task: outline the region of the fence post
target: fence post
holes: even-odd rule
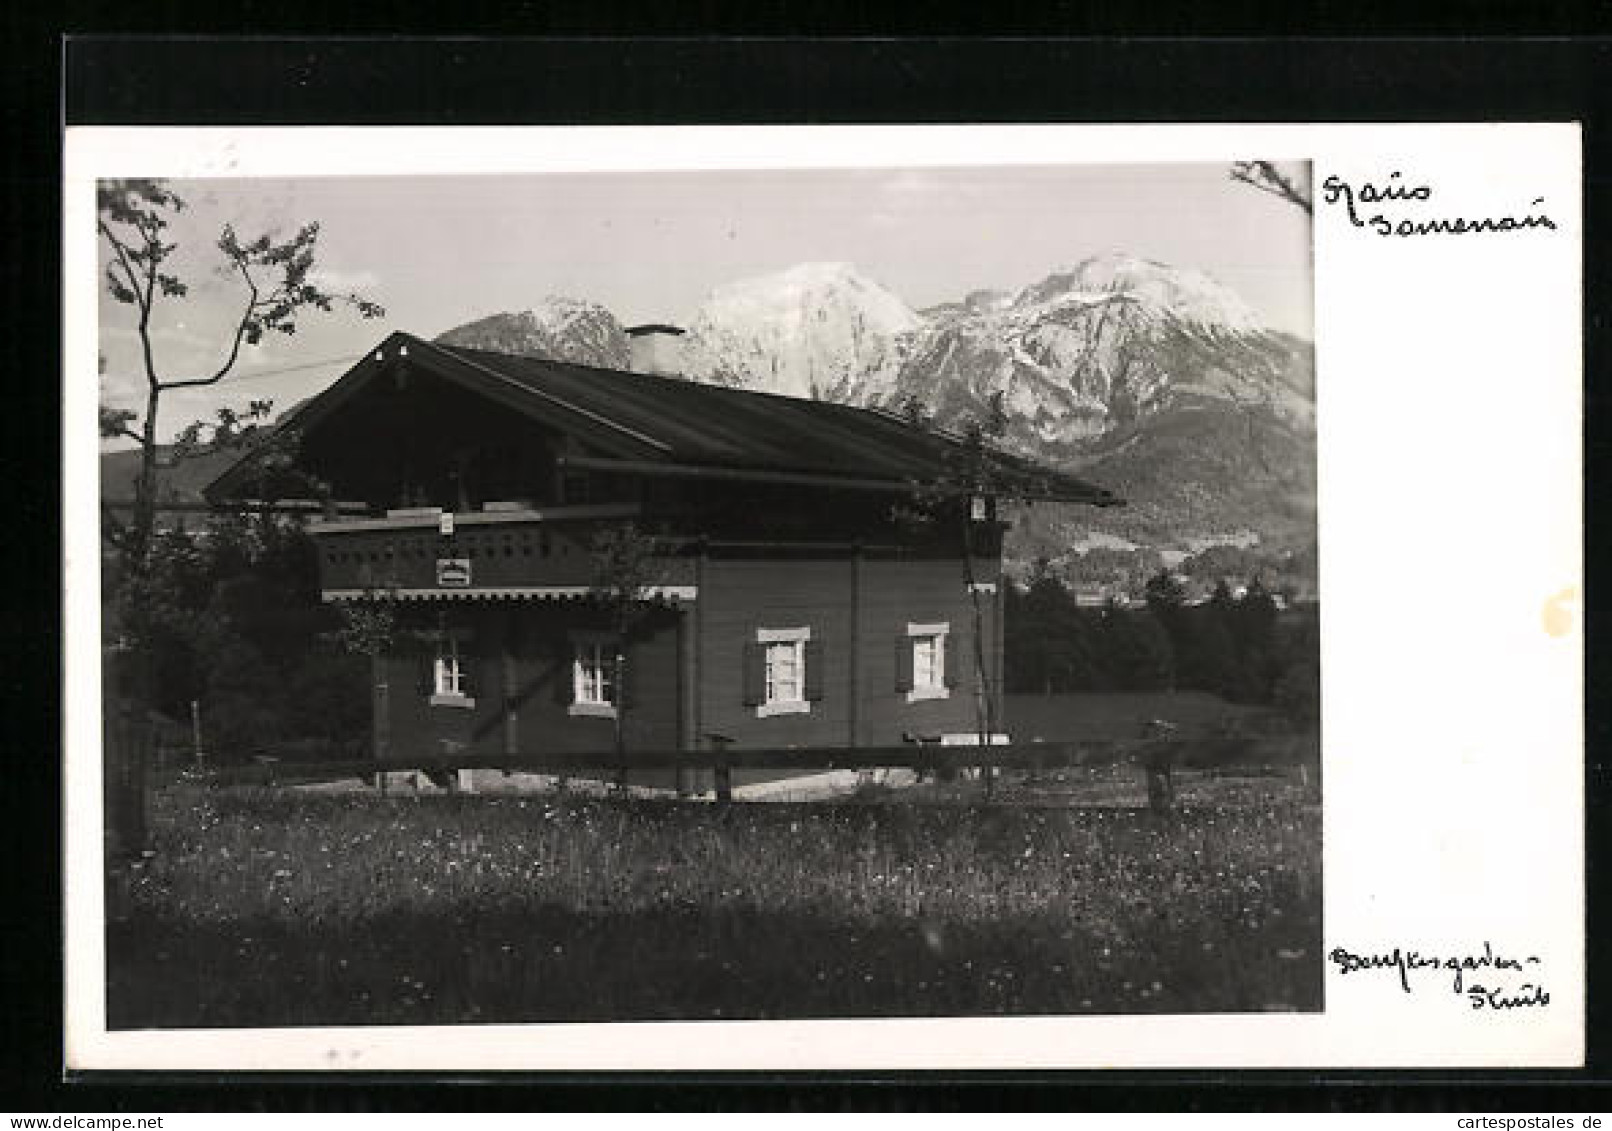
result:
[[[132,859],[141,857],[148,849],[146,811],[147,771],[151,726],[143,705],[146,685],[141,655],[126,649],[108,648],[103,650],[103,752],[102,756],[104,837],[108,853],[115,858]]]
[[[202,740],[202,730],[200,706],[199,700],[194,699],[190,701],[191,715],[193,751],[196,770],[201,771],[205,770],[205,756]]]
[[[1172,758],[1174,752],[1169,740],[1177,729],[1175,725],[1163,720],[1155,719],[1143,725],[1144,737],[1150,742],[1144,751],[1143,758],[1146,775],[1149,809],[1156,814],[1167,815],[1173,808]]]
[[[713,772],[716,800],[720,803],[727,803],[732,801],[731,778],[731,770],[724,758],[713,763]],[[733,741],[731,737],[718,734],[709,734],[707,737],[715,753],[720,756],[725,756]]]

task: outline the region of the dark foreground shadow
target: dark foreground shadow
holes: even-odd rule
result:
[[[1161,906],[1149,931],[1121,936],[1108,924],[1073,921],[1057,907],[1017,916],[1010,921],[945,923],[923,919],[868,923],[826,916],[764,912],[741,902],[696,907],[672,904],[621,911],[604,903],[584,911],[551,905],[477,909],[457,917],[390,914],[351,924],[120,922],[108,926],[108,1023],[111,1028],[221,1027],[1124,1013],[1183,1013],[1321,1009],[1320,907],[1298,909],[1255,930],[1176,920]]]

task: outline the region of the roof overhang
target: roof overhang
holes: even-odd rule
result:
[[[699,479],[754,482],[897,494],[923,493],[962,496],[979,493],[966,485],[940,482],[843,476],[823,472],[625,460],[608,458],[571,456],[559,459],[561,466],[579,469]],[[998,484],[997,493],[1031,501],[1062,502],[1106,507],[1125,506],[1124,500],[1103,489],[1055,474],[1040,475],[1019,473],[1025,478],[1022,482],[1009,481]]]
[[[481,364],[401,331],[389,336],[325,390],[303,402],[274,426],[277,432],[288,430],[303,432],[316,427],[379,378],[405,367],[423,369],[551,428],[579,436],[597,449],[629,458],[652,458],[669,454],[670,446],[583,406],[568,403],[565,399],[514,381]],[[203,487],[201,494],[211,502],[230,498],[243,486],[263,449],[255,447]]]
[[[599,455],[566,457],[568,466],[660,476],[773,483],[897,494],[919,492],[965,496],[979,491],[938,476],[928,481],[839,474],[823,468],[700,463],[681,458],[671,445],[600,410],[513,378],[480,361],[403,332],[395,332],[367,354],[332,385],[295,408],[275,428],[303,432],[317,427],[379,377],[416,366],[552,429],[574,436]],[[1124,505],[1124,500],[1105,489],[1015,455],[989,447],[986,454],[992,494],[1019,499],[1110,507]],[[262,451],[256,448],[232,464],[201,490],[208,501],[217,502],[239,495]],[[932,428],[924,430],[931,443],[943,449],[960,447],[964,441],[955,434]],[[897,415],[886,411],[867,410],[891,422]],[[936,456],[937,466],[949,457]]]

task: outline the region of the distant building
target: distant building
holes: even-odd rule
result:
[[[285,422],[299,434],[298,463],[343,498],[364,501],[368,514],[312,522],[325,601],[395,601],[402,631],[373,667],[374,753],[379,764],[405,767],[418,756],[460,750],[482,754],[610,750],[619,712],[629,749],[697,749],[719,736],[743,746],[776,748],[825,746],[886,744],[975,733],[978,654],[989,695],[999,697],[1002,666],[1002,533],[995,502],[944,484],[964,450],[958,437],[912,425],[897,414],[710,386],[679,379],[448,347],[397,332]],[[618,685],[611,620],[600,592],[594,538],[625,523],[655,538],[647,607],[625,647],[625,686]],[[1101,488],[1017,457],[991,452],[992,477],[1023,497],[1106,506],[1120,501]],[[246,501],[262,477],[248,457],[225,471],[205,491],[212,501]],[[899,519],[918,485],[942,486],[941,521],[918,525]],[[659,358],[667,328],[645,327],[639,355]],[[982,638],[975,641],[969,575],[985,606]],[[975,551],[967,571],[961,546],[965,522]]]

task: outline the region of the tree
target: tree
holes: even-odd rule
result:
[[[330,640],[343,652],[368,659],[372,663],[392,649],[398,633],[398,619],[393,590],[371,590],[365,594],[365,600],[341,602],[336,608],[341,622],[339,627],[330,633]]]
[[[1097,634],[1107,686],[1111,689],[1129,691],[1154,690],[1172,690],[1175,685],[1173,644],[1170,636],[1161,623],[1151,612],[1122,608],[1116,599],[1111,598],[1100,612],[1097,622]]]
[[[984,414],[963,424],[961,442],[948,447],[945,469],[936,481],[913,490],[913,508],[898,508],[897,520],[955,530],[961,552],[965,587],[970,597],[975,678],[974,687],[978,740],[982,748],[988,746],[996,728],[995,706],[986,675],[983,604],[974,569],[978,527],[995,521],[994,508],[1002,499],[1014,496],[999,474],[991,442],[1005,434],[1008,421],[1001,391],[992,394]],[[918,399],[910,397],[902,409],[907,422],[915,427],[928,428],[929,422]],[[992,789],[991,766],[981,766],[988,799]]]
[[[657,556],[658,540],[630,523],[604,527],[593,536],[590,545],[591,571],[590,595],[606,609],[614,645],[612,664],[612,680],[615,691],[614,746],[619,768],[618,786],[625,787],[626,715],[629,705],[626,687],[631,674],[628,669],[627,652],[630,641],[649,611],[649,591],[660,581],[661,561]]]
[[[368,725],[364,669],[329,644],[344,641],[337,613],[319,599],[316,549],[306,531],[286,520],[267,525],[241,515],[219,514],[200,532],[166,529],[154,535],[149,568],[134,577],[129,588],[127,632],[140,642],[139,659],[147,666],[150,685],[139,690],[146,706],[171,717],[184,718],[193,702],[199,703],[207,750],[220,762],[239,760],[256,750],[291,742],[308,750],[339,752],[355,747]]]
[[[1271,703],[1277,673],[1276,630],[1278,611],[1274,600],[1257,574],[1251,580],[1242,597],[1237,601],[1232,620],[1232,629],[1247,687],[1247,697],[1258,703]]]
[[[1008,643],[1004,674],[1006,687],[1015,691],[1047,694],[1085,688],[1090,685],[1089,650],[1081,636],[1077,608],[1067,588],[1052,571],[1049,562],[1043,557],[1034,564],[1025,589],[1010,583],[1004,594],[1004,634]]]
[[[1208,602],[1190,611],[1189,623],[1191,644],[1187,659],[1193,681],[1203,689],[1212,691],[1232,701],[1245,701],[1251,697],[1249,682],[1236,636],[1237,601],[1224,578],[1219,578]]]
[[[1147,582],[1146,598],[1149,609],[1168,635],[1173,656],[1175,687],[1182,689],[1206,690],[1225,694],[1237,681],[1236,653],[1229,630],[1223,620],[1222,610],[1232,599],[1223,581],[1219,586],[1216,597],[1204,605],[1189,606],[1186,601],[1186,591],[1180,580],[1167,570],[1162,570]]]
[[[1162,568],[1147,581],[1144,592],[1147,606],[1168,630],[1185,604],[1185,591],[1179,579],[1166,568]]]
[[[1313,199],[1307,176],[1285,169],[1271,161],[1239,161],[1233,163],[1229,172],[1231,179],[1244,183],[1283,200],[1313,216]]]
[[[1276,676],[1272,692],[1272,701],[1295,726],[1309,731],[1319,726],[1321,699],[1319,655],[1319,622],[1314,608],[1286,615],[1287,624],[1275,634]]]
[[[155,344],[163,307],[186,299],[190,287],[172,265],[179,245],[170,239],[170,225],[187,205],[163,180],[105,180],[97,186],[97,230],[106,255],[104,285],[113,301],[134,308],[145,388],[145,413],[101,405],[98,422],[102,437],[131,439],[139,445],[141,456],[130,520],[126,524],[107,514],[106,527],[130,574],[145,571],[155,529],[157,476],[161,462],[159,416],[163,394],[182,389],[215,386],[234,370],[244,347],[259,344],[267,333],[294,334],[304,313],[333,311],[337,303],[353,307],[365,319],[383,316],[381,305],[354,294],[334,294],[317,284],[314,274],[320,225],[307,223],[288,239],[278,241],[270,232],[245,240],[227,223],[216,242],[226,273],[240,282],[239,314],[218,363],[203,373],[169,376],[157,359]],[[198,448],[207,430],[212,443],[241,443],[255,435],[271,408],[269,401],[253,401],[245,413],[223,409],[212,423],[192,425],[181,433],[172,458],[183,458]]]

